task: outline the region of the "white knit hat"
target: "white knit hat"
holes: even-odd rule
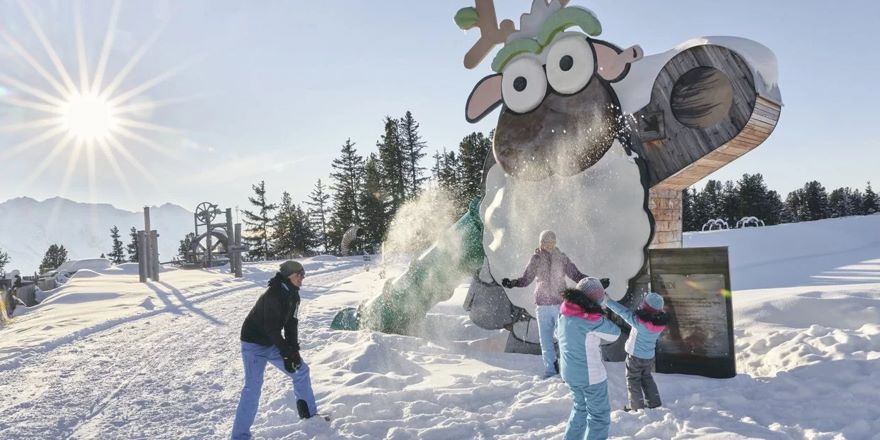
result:
[[[587,277],[580,280],[577,284],[576,289],[580,291],[593,301],[597,302],[601,302],[605,294],[605,291],[599,279]]]
[[[539,245],[545,242],[557,242],[556,235],[553,231],[549,230],[545,230],[540,233],[539,240]]]

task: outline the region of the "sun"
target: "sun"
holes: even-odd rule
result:
[[[144,146],[167,157],[173,157],[172,151],[150,137],[150,133],[179,133],[180,130],[150,122],[141,115],[153,114],[152,110],[183,99],[150,99],[145,93],[175,75],[195,59],[175,67],[132,87],[126,87],[129,75],[159,37],[161,26],[137,49],[126,54],[121,68],[111,76],[108,68],[117,31],[116,27],[121,8],[118,0],[113,3],[97,62],[93,66],[88,59],[80,3],[72,3],[76,46],[77,75],[72,75],[44,31],[31,8],[34,4],[23,1],[17,2],[24,17],[50,63],[45,65],[6,28],[0,27],[0,41],[24,64],[30,67],[30,72],[10,72],[0,63],[0,115],[4,104],[16,108],[26,117],[12,124],[0,124],[0,133],[28,132],[35,133],[18,144],[0,146],[0,164],[30,149],[50,147],[29,175],[27,184],[37,180],[54,162],[66,164],[60,188],[65,191],[81,159],[86,161],[90,191],[93,195],[98,164],[96,160],[97,153],[102,154],[106,164],[131,198],[135,199],[119,159],[138,172],[150,183],[156,184],[156,180],[132,153],[135,145]]]
[[[106,139],[117,128],[116,117],[116,108],[107,100],[95,94],[89,93],[84,95],[78,94],[70,96],[60,110],[63,116],[63,125],[69,133],[77,139],[88,143],[92,143],[100,139]]]

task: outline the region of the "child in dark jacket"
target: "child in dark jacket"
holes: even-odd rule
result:
[[[637,410],[645,407],[654,408],[661,406],[660,394],[652,375],[654,369],[656,344],[661,333],[665,330],[668,320],[668,316],[664,311],[664,298],[655,292],[649,292],[643,299],[635,312],[610,299],[606,300],[606,306],[631,326],[631,332],[625,344],[625,350],[628,355],[625,363],[629,405],[625,410]]]
[[[570,389],[573,400],[573,405],[564,439],[590,440],[607,438],[610,425],[610,407],[608,397],[607,375],[602,359],[600,346],[604,341],[608,342],[617,340],[621,330],[605,316],[599,303],[605,295],[602,285],[597,278],[585,278],[578,283],[576,288],[564,290],[557,331],[560,352],[561,376]]]

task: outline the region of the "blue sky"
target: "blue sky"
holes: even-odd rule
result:
[[[154,35],[158,37],[119,87],[128,90],[169,70],[178,72],[140,94],[136,101],[177,100],[138,116],[144,121],[175,129],[137,131],[172,152],[165,156],[137,142],[124,141],[127,152],[145,167],[149,178],[118,156],[120,169],[131,191],[127,192],[103,155],[97,154],[91,191],[87,161],[80,161],[62,188],[69,151],[61,151],[40,177],[27,181],[55,144],[42,142],[0,162],[4,174],[0,200],[21,196],[44,198],[59,195],[81,201],[102,202],[133,210],[145,204],[176,203],[190,209],[206,199],[226,207],[245,206],[251,183],[264,179],[273,200],[285,189],[298,201],[305,199],[319,177],[327,181],[332,160],[347,137],[352,139],[361,153],[375,152],[385,115],[398,117],[411,110],[430,149],[456,148],[461,137],[473,130],[489,132],[498,116],[492,115],[475,126],[464,121],[463,106],[473,84],[489,73],[488,60],[471,72],[462,66],[462,57],[478,37],[476,31],[462,33],[451,20],[456,10],[472,4],[466,1],[297,2],[265,1],[121,2],[117,31],[107,66],[107,81],[127,63],[140,46]],[[692,37],[715,35],[744,36],[766,45],[777,54],[784,107],[776,133],[760,147],[710,176],[718,180],[736,179],[743,173],[761,172],[771,188],[784,194],[815,178],[831,189],[841,186],[864,187],[867,180],[880,183],[880,150],[874,137],[879,68],[874,53],[880,40],[874,30],[880,7],[867,0],[834,4],[814,1],[656,2],[575,0],[571,3],[593,9],[603,24],[602,38],[624,47],[639,43],[647,54],[665,51]],[[75,81],[78,73],[74,9],[82,11],[85,51],[94,71],[112,9],[111,1],[30,1],[29,8]],[[55,69],[17,1],[0,0],[0,27],[54,75]],[[0,38],[0,74],[49,91],[49,85]],[[46,115],[0,101],[0,127],[25,122]],[[515,19],[529,8],[529,0],[497,0],[499,17]],[[41,130],[0,131],[0,152],[37,135]],[[9,85],[0,87],[0,97],[22,95]]]

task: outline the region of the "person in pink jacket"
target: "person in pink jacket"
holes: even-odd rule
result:
[[[539,247],[532,256],[522,276],[514,279],[503,278],[502,286],[506,288],[525,287],[536,281],[536,286],[534,291],[540,343],[544,367],[544,376],[549,377],[559,373],[556,351],[553,338],[563,299],[562,293],[566,288],[566,276],[576,282],[586,277],[565,254],[556,247],[556,236],[553,231],[545,230],[540,233],[539,240]]]

